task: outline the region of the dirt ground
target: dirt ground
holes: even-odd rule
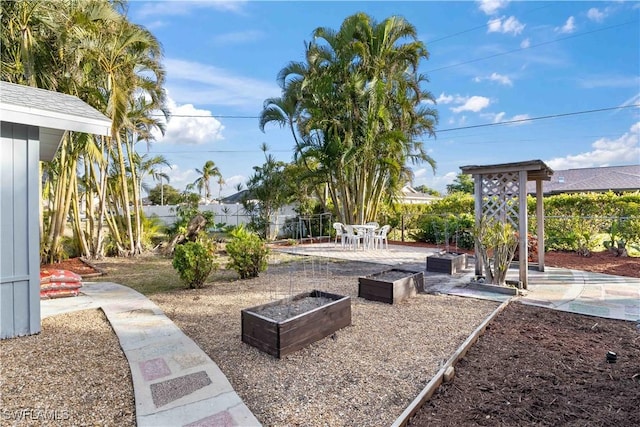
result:
[[[623,426],[640,425],[640,331],[634,323],[573,314],[515,303],[511,303],[488,327],[485,333],[455,367],[456,373],[452,382],[444,384],[418,412],[408,425],[415,426],[449,425],[454,426],[487,425],[518,426],[524,425]],[[606,363],[607,351],[617,353],[617,363]]]

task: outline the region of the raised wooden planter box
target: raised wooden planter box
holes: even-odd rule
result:
[[[351,298],[315,290],[310,292],[301,293],[293,297],[242,310],[241,315],[242,341],[278,358],[294,352],[312,343],[332,334],[336,331],[351,324]],[[308,309],[309,305],[315,308]]]
[[[446,253],[436,254],[428,256],[426,260],[426,270],[432,272],[445,273],[451,275],[464,269],[466,265],[466,254],[462,253],[456,253],[448,252]]]
[[[424,276],[422,272],[416,272],[397,269],[392,269],[368,276],[359,278],[358,296],[370,300],[393,304],[417,295],[418,292],[423,290],[424,286]]]

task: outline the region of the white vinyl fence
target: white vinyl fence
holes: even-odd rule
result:
[[[202,204],[197,207],[201,212],[213,212],[215,216],[214,222],[234,226],[242,224],[248,224],[251,220],[251,216],[245,210],[241,204]],[[163,206],[154,205],[150,206],[143,206],[143,212],[148,217],[156,216],[166,225],[171,225],[175,223],[177,219],[176,210],[177,206],[173,205],[165,205]],[[285,206],[271,217],[271,237],[274,238],[280,235],[280,230],[282,229],[286,219],[296,217],[297,215],[292,206]]]

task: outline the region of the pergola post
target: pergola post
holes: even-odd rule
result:
[[[483,214],[482,201],[482,175],[475,175],[474,178],[475,182],[474,183],[474,204],[475,220],[476,226],[480,223]],[[484,274],[482,257],[479,256],[480,250],[476,239],[474,238],[475,267],[475,276],[481,276]]]
[[[524,170],[519,170],[519,187],[518,191],[519,213],[519,244],[519,279],[522,283],[523,288],[527,290],[528,282],[528,223],[527,200],[526,183],[527,185],[527,172]]]
[[[543,184],[541,180],[536,180],[536,211],[537,225],[538,245],[537,249],[538,257],[538,271],[545,272],[545,242],[544,219],[545,211],[544,211],[543,188]]]

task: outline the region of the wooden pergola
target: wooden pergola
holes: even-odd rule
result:
[[[460,167],[463,173],[472,175],[474,179],[475,215],[476,225],[484,217],[497,219],[501,221],[509,221],[519,233],[519,279],[526,290],[528,282],[528,232],[527,193],[526,189],[528,181],[536,181],[536,211],[538,242],[538,269],[544,272],[544,209],[542,181],[549,181],[554,172],[541,159],[528,161],[480,166],[472,165]],[[483,266],[477,245],[475,251],[476,262],[475,267],[476,275],[483,275]]]

